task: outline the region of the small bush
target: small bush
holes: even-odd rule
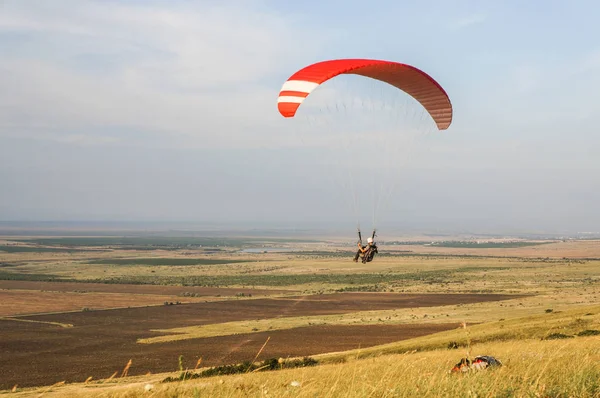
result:
[[[553,311],[553,309],[546,309],[545,312],[548,313],[552,313]]]
[[[281,361],[275,358],[268,359],[262,362],[254,363],[247,361],[240,364],[217,366],[219,367],[213,367],[197,373],[195,372],[183,372],[177,377],[169,377],[163,380],[163,382],[170,382],[216,376],[235,374],[246,373],[254,371],[267,371],[312,366],[318,365],[318,361],[310,357],[305,357],[301,359]]]
[[[452,341],[448,343],[447,348],[450,349],[458,349],[460,347],[459,343],[455,341]]]
[[[573,338],[575,337],[571,335],[567,335],[560,333],[553,333],[543,338],[543,340],[547,340],[564,339]]]
[[[583,337],[588,336],[595,336],[600,335],[600,330],[599,330],[587,329],[589,330],[585,330],[578,333],[577,336]]]

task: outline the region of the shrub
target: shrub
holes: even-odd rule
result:
[[[450,349],[458,349],[460,347],[459,343],[455,341],[452,341],[448,343],[447,348]]]
[[[560,333],[553,333],[543,338],[543,340],[547,340],[562,339],[574,338],[575,337],[571,335],[567,335]]]
[[[254,371],[267,371],[312,366],[318,365],[318,361],[310,357],[305,357],[300,359],[281,361],[275,358],[268,359],[264,361],[253,363],[249,361],[246,361],[240,364],[226,365],[210,368],[200,372],[183,372],[177,377],[169,377],[163,380],[164,383],[191,379],[233,374],[246,373]]]
[[[585,337],[586,336],[593,336],[600,335],[600,330],[599,330],[587,329],[589,330],[585,330],[578,333],[577,336]]]

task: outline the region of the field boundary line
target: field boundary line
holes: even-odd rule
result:
[[[62,323],[58,322],[46,321],[40,321],[36,320],[24,319],[8,317],[0,317],[0,321],[15,321],[20,322],[35,323],[46,324],[63,327],[64,328],[68,328],[73,327],[73,324]]]

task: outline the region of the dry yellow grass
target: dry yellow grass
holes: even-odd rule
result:
[[[276,318],[182,327],[162,330],[153,330],[164,335],[137,340],[139,343],[150,344],[189,339],[231,335],[236,334],[265,332],[271,330],[289,329],[314,325],[381,325],[404,324],[454,323],[467,322],[471,324],[497,321],[501,319],[506,319],[543,314],[550,306],[557,311],[569,308],[574,308],[597,302],[590,296],[584,303],[580,302],[579,297],[566,295],[555,300],[553,296],[535,296],[496,302],[477,303],[430,307],[407,308],[388,310],[362,311],[344,314],[290,317]]]
[[[600,304],[581,308],[487,324],[476,325],[409,340],[366,349],[316,356],[322,365],[316,367],[228,376],[219,376],[182,382],[162,383],[167,374],[86,383],[22,391],[28,394],[44,392],[45,396],[77,397],[82,396],[113,397],[155,397],[190,396],[232,397],[243,396],[353,397],[470,396],[549,396],[591,397],[600,395],[600,336],[576,337],[560,340],[540,340],[540,338],[556,332],[571,335],[600,326]],[[463,356],[492,355],[504,362],[502,367],[471,374],[448,374],[449,369]],[[447,350],[447,344],[453,341],[463,345],[458,349]],[[146,392],[147,384],[153,386]]]
[[[50,388],[43,395],[49,397],[190,397],[316,397],[469,397],[596,397],[600,392],[600,337],[589,337],[568,340],[550,341],[526,340],[477,344],[471,351],[471,355],[493,355],[503,362],[503,367],[467,374],[448,374],[451,367],[466,354],[464,350],[438,350],[385,356],[363,360],[349,359],[346,363],[264,373],[224,376],[170,383],[159,383],[165,375],[117,381],[109,384],[82,384]],[[27,395],[36,393],[42,390],[28,390]]]

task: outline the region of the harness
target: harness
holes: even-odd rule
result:
[[[373,244],[374,245],[371,245],[363,255],[363,263],[369,262],[373,260],[375,254],[378,253],[377,248],[377,246]]]
[[[378,253],[377,247],[375,244],[371,244],[373,245],[367,246],[367,251],[363,253],[361,253],[362,261],[364,263],[371,262],[373,259],[375,254]],[[365,248],[362,243],[362,237],[360,229],[358,229],[358,232],[359,242],[358,242],[363,249]],[[376,235],[376,230],[373,230],[371,238],[374,239]]]

